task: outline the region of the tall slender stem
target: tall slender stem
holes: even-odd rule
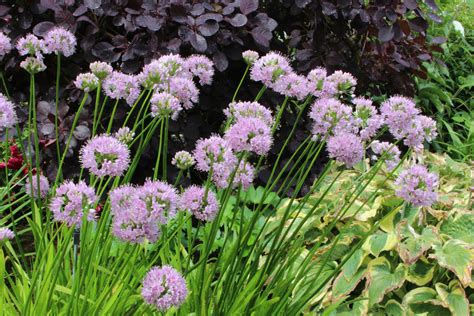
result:
[[[98,86],[96,90],[96,94],[93,118],[93,123],[92,136],[95,136],[97,130],[98,122],[98,111],[100,102],[101,86],[102,83],[103,82],[99,81]]]
[[[59,132],[59,117],[58,119],[59,111],[59,84],[60,80],[61,60],[61,56],[58,52],[57,56],[56,75],[55,97],[55,117],[54,121],[55,127],[55,134],[56,144],[57,158],[59,162],[59,160],[61,156],[60,155]]]
[[[1,79],[4,91],[7,97],[10,99],[9,91],[8,90],[4,76],[3,70],[1,73],[0,71],[0,79]]]
[[[232,102],[234,102],[237,96],[238,92],[239,92],[244,80],[246,80],[245,79],[250,67],[250,65],[247,65],[247,66],[239,83],[236,90],[235,90],[234,94],[232,98]]]

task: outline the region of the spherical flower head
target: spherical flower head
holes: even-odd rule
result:
[[[46,51],[46,49],[44,41],[36,37],[35,35],[31,34],[27,34],[26,36],[21,38],[17,41],[16,48],[18,51],[20,55],[27,55],[34,56],[41,59],[42,53]]]
[[[128,167],[130,162],[130,152],[126,145],[115,138],[111,136],[103,135],[99,135],[89,140],[81,149],[80,154],[80,158],[83,168],[88,169],[90,172],[99,177],[110,176],[121,176]]]
[[[217,199],[216,195],[213,191],[209,189],[206,192],[206,188],[201,186],[192,185],[183,192],[181,196],[180,207],[182,209],[192,213],[197,219],[204,221],[212,221],[215,217],[219,209],[219,203]]]
[[[368,99],[364,98],[356,98],[352,101],[355,105],[354,118],[354,122],[356,126],[359,130],[359,134],[362,140],[367,140],[376,135],[377,132],[384,123],[382,116],[378,114],[376,108],[372,105],[372,101]]]
[[[261,82],[268,87],[273,88],[276,81],[278,79],[282,76],[293,72],[288,60],[281,55],[275,52],[270,52],[264,56],[260,58],[253,64],[250,75],[252,80]]]
[[[397,166],[400,161],[400,151],[397,146],[388,142],[381,142],[376,140],[372,142],[371,147],[372,151],[384,161],[386,165],[388,170],[391,171]]]
[[[92,73],[82,73],[77,76],[75,81],[74,83],[76,87],[77,88],[84,91],[88,93],[97,89],[99,83],[99,79]]]
[[[311,93],[309,81],[304,77],[298,75],[294,73],[289,73],[278,78],[275,83],[273,88],[275,91],[288,97],[295,98],[298,100],[302,100]]]
[[[311,92],[314,96],[319,97],[322,95],[324,84],[327,76],[327,72],[326,68],[318,67],[313,69],[309,72],[307,76],[307,80],[309,81],[309,88]]]
[[[40,72],[44,71],[46,69],[46,65],[44,64],[42,59],[34,57],[27,57],[25,60],[20,63],[20,67],[24,69],[29,73],[33,75]]]
[[[83,181],[80,181],[77,185],[70,181],[66,181],[57,188],[55,197],[51,200],[50,208],[53,214],[54,220],[65,223],[69,226],[77,225],[79,228],[81,224],[83,216],[86,215],[88,221],[93,221],[95,213],[94,206],[98,199],[93,188],[89,186]]]
[[[74,54],[77,42],[74,34],[67,30],[61,27],[55,27],[48,31],[44,37],[45,39],[46,52],[49,53],[61,54],[68,57]]]
[[[186,69],[194,76],[199,78],[199,83],[202,85],[211,85],[214,74],[214,64],[210,59],[205,56],[201,55],[192,55],[185,60]]]
[[[393,96],[388,99],[381,104],[380,110],[384,120],[388,127],[390,132],[395,138],[399,140],[403,138],[406,134],[408,130],[411,126],[414,118],[418,115],[420,111],[416,107],[415,103],[412,99],[401,96]]]
[[[308,116],[314,121],[312,131],[315,138],[333,135],[342,131],[353,132],[352,115],[352,110],[350,107],[343,104],[338,100],[331,98],[321,98],[314,103]]]
[[[273,141],[270,127],[263,121],[257,118],[253,118],[243,118],[239,120],[233,125],[229,129],[225,134],[225,138],[232,149],[238,152],[253,152],[259,155],[266,155],[270,149]]]
[[[176,97],[180,101],[182,105],[185,109],[191,109],[194,105],[194,103],[197,103],[199,99],[199,91],[194,83],[191,79],[180,77],[174,77],[170,79],[169,86],[169,93]]]
[[[131,131],[129,127],[121,127],[116,133],[115,131],[114,137],[124,144],[129,145],[131,144],[135,136],[135,132]]]
[[[227,141],[219,136],[212,136],[206,139],[202,139],[198,140],[196,144],[196,148],[193,153],[195,159],[197,163],[196,166],[197,170],[202,171],[208,171],[215,165],[219,163],[231,164],[236,162],[236,158],[233,153],[231,148]]]
[[[4,95],[0,94],[0,130],[2,130],[6,128],[12,128],[18,121],[17,115],[16,113],[14,104],[7,99]]]
[[[180,56],[175,54],[167,54],[169,55],[164,55],[159,58],[158,61],[161,65],[162,70],[162,80],[167,80],[173,77],[188,77],[186,65],[186,61]]]
[[[182,109],[180,102],[176,97],[169,93],[165,92],[155,92],[152,97],[150,102],[151,104],[151,115],[154,117],[158,116],[159,117],[170,117],[174,120],[178,119],[179,114]]]
[[[401,172],[395,183],[400,188],[396,191],[396,195],[402,198],[416,207],[421,206],[430,207],[437,199],[438,176],[434,173],[430,173],[424,165],[415,165]]]
[[[419,152],[423,147],[423,143],[426,141],[430,142],[435,138],[437,134],[436,127],[436,122],[429,117],[422,115],[415,116],[407,127],[404,142],[405,145],[410,147]]]
[[[195,160],[193,156],[189,152],[185,151],[181,151],[177,152],[172,160],[172,164],[176,166],[178,169],[182,170],[186,170],[190,168],[195,164]]]
[[[3,227],[1,228],[0,229],[0,241],[9,240],[13,239],[15,236],[14,232],[8,228],[4,227]]]
[[[340,134],[329,137],[327,143],[327,150],[330,158],[332,158],[346,165],[346,167],[350,168],[352,167],[363,159],[364,152],[364,148],[362,144],[361,139],[357,136],[353,134],[345,132],[338,133]]]
[[[165,66],[158,60],[155,59],[143,67],[142,71],[139,76],[141,85],[146,89],[152,89],[156,85],[160,84],[169,79],[167,75]]]
[[[112,74],[105,79],[103,85],[103,89],[105,93],[109,98],[114,99],[124,99],[128,105],[132,106],[138,98],[140,94],[140,90],[139,81],[135,76],[129,75],[114,71]]]
[[[0,58],[4,56],[9,53],[12,49],[11,39],[2,32],[0,32]]]
[[[222,189],[229,187],[229,185],[233,188],[237,188],[240,184],[245,191],[252,184],[255,177],[255,169],[252,164],[247,161],[241,161],[237,168],[237,162],[229,163],[219,163],[215,165],[215,171],[213,172],[212,179],[217,188]],[[232,180],[232,183],[229,182]]]
[[[44,176],[43,175],[39,175],[39,192],[38,189],[38,180],[37,175],[32,175],[32,179],[31,180],[33,185],[31,185],[29,177],[26,179],[25,186],[25,191],[30,197],[39,198],[45,198],[48,194],[50,186],[48,179]]]
[[[247,50],[242,53],[242,56],[246,63],[250,66],[254,64],[259,58],[259,56],[258,52],[251,50]]]
[[[176,216],[179,197],[175,188],[167,183],[160,181],[153,181],[148,179],[141,188],[138,189],[136,194],[139,199],[145,203],[149,218],[155,222],[158,222],[165,225],[168,221]]]
[[[96,62],[92,62],[89,66],[91,72],[101,81],[102,81],[108,77],[113,71],[113,70],[112,66],[107,63],[98,61]]]
[[[264,123],[271,127],[273,123],[272,111],[257,102],[231,102],[228,108],[223,111],[226,116],[231,122],[235,122],[241,119],[246,118],[256,118],[261,119]]]
[[[142,296],[146,303],[153,305],[160,311],[164,312],[173,306],[177,308],[184,302],[188,294],[186,282],[182,275],[170,266],[166,265],[161,267],[153,267],[146,275],[143,281]]]
[[[357,84],[357,80],[349,73],[338,70],[339,71],[336,71],[332,74],[327,77],[326,80],[329,84],[334,86],[336,88],[337,92],[339,95],[344,94],[348,94],[352,95],[354,93],[356,84]]]

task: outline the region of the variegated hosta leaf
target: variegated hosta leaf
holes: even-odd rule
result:
[[[438,240],[437,230],[434,226],[429,226],[424,228],[421,234],[418,234],[412,226],[408,224],[406,220],[402,220],[397,226],[397,235],[399,242],[397,246],[398,253],[405,264],[409,265],[415,262],[429,249],[430,249],[433,243]]]
[[[474,213],[457,213],[453,216],[451,216],[444,221],[443,222],[440,227],[440,233],[445,234],[449,236],[454,239],[458,239],[468,243],[474,244]]]
[[[383,251],[391,250],[396,247],[397,242],[397,238],[395,234],[391,233],[387,233],[380,231],[378,231],[372,235],[368,238],[367,238],[362,247],[362,248],[376,257]]]
[[[385,304],[384,309],[384,313],[385,315],[396,316],[406,316],[407,314],[405,308],[398,302],[394,300],[390,300]]]
[[[449,240],[442,246],[438,244],[433,245],[434,253],[430,255],[430,258],[434,258],[437,260],[439,265],[453,272],[460,280],[464,287],[467,287],[471,282],[471,272],[474,259],[474,250],[472,244],[468,244],[460,240],[454,239]]]
[[[408,266],[408,272],[407,270],[406,280],[410,282],[419,286],[423,286],[429,283],[433,278],[434,270],[435,266],[431,264],[426,259],[422,259]]]
[[[369,308],[382,300],[386,293],[397,289],[403,285],[407,271],[405,266],[402,264],[398,265],[392,273],[390,262],[384,257],[380,257],[371,261],[368,266],[366,274],[366,278],[367,282],[364,294],[368,296],[369,300]]]
[[[340,274],[336,278],[332,284],[331,301],[335,302],[342,299],[355,289],[357,285],[364,276],[366,269],[362,264],[366,255],[364,251],[360,250],[355,251],[351,258],[346,262],[342,268]]]
[[[467,300],[465,292],[463,288],[457,280],[454,280],[450,282],[449,286],[438,282],[435,286],[437,292],[440,299],[444,304],[443,305],[448,308],[451,312],[453,316],[460,316],[469,315],[469,301]]]
[[[409,310],[409,315],[441,316],[442,315],[451,315],[449,309],[445,308],[442,303],[438,298],[436,291],[431,288],[427,287],[420,287],[415,289],[414,289],[406,294],[403,299],[403,306]]]

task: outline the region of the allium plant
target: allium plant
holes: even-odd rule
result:
[[[42,171],[42,146],[56,146],[42,141],[38,137],[35,75],[47,61],[42,53],[56,53],[57,92],[70,93],[60,89],[61,58],[73,54],[75,42],[63,29],[52,29],[42,40],[32,36],[19,40],[17,47],[27,58],[24,64],[31,77],[26,120],[19,123],[13,101],[6,96],[0,96],[0,121],[6,137],[2,149],[0,198],[6,202],[0,208],[0,226],[0,237],[0,277],[7,287],[0,287],[0,300],[5,314],[126,315],[150,315],[156,312],[186,314],[248,315],[297,315],[308,312],[321,313],[333,298],[325,294],[346,264],[370,237],[371,227],[349,227],[350,218],[357,218],[364,204],[355,203],[361,194],[371,204],[377,190],[389,179],[399,178],[392,193],[402,204],[385,209],[382,221],[385,226],[393,218],[412,216],[435,202],[439,179],[418,161],[424,144],[437,136],[434,121],[420,114],[413,100],[399,96],[389,97],[377,112],[377,102],[354,95],[356,82],[351,74],[338,71],[331,74],[322,68],[315,68],[306,75],[295,72],[288,58],[273,52],[261,57],[251,50],[243,53],[247,68],[224,113],[226,117],[219,132],[190,144],[172,127],[194,107],[199,107],[199,92],[202,85],[213,85],[214,63],[204,56],[165,55],[151,61],[136,74],[126,74],[106,63],[95,61],[70,86],[81,97],[64,146],[57,144],[57,167]],[[324,207],[325,197],[335,182],[327,178],[330,170],[356,174],[355,180],[345,185],[336,209]],[[237,96],[250,71],[250,78],[263,84],[254,100],[238,100]],[[357,234],[358,242],[347,248],[338,248],[338,238],[330,238],[336,227],[339,231]],[[298,114],[288,135],[280,131],[280,124],[287,111]],[[269,88],[284,95],[281,105],[259,101]],[[71,160],[79,161],[81,167],[67,180],[63,171]],[[312,126],[298,137],[294,134],[306,114]],[[87,109],[94,111],[91,129],[86,121],[79,126],[81,113]],[[168,141],[183,144],[183,149],[170,158]],[[144,164],[142,157],[151,153],[150,148],[158,149],[154,164]],[[313,222],[323,227],[317,234],[302,234]],[[212,30],[213,17],[196,27]],[[241,1],[240,10],[251,10],[252,1]],[[269,151],[278,155],[275,164],[266,161]],[[253,182],[263,174],[264,186],[257,187]],[[7,133],[13,128],[18,128],[17,140]],[[377,141],[379,135],[392,139],[393,143]],[[282,153],[290,147],[293,154],[284,159]],[[81,149],[75,152],[72,145],[77,142]],[[340,239],[352,241],[352,236],[344,235]],[[312,172],[322,162],[322,169]],[[75,153],[65,160],[69,151]]]

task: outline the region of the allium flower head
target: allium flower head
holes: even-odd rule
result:
[[[251,163],[247,161],[241,161],[236,169],[237,164],[236,162],[230,163],[225,164],[225,163],[216,164],[215,169],[212,175],[212,179],[214,183],[219,189],[223,189],[229,187],[231,179],[232,180],[231,187],[236,189],[240,184],[245,191],[253,182],[255,177],[255,169]]]
[[[326,78],[326,82],[331,85],[333,85],[336,89],[338,94],[340,94],[347,93],[352,95],[354,93],[357,82],[355,78],[349,73],[338,70],[333,73]]]
[[[44,41],[38,38],[34,35],[33,34],[29,34],[24,37],[20,38],[17,42],[16,47],[20,55],[27,55],[34,56],[40,58],[42,57],[42,53],[45,52],[46,49]]]
[[[224,110],[224,114],[225,114],[227,118],[234,122],[244,118],[256,118],[260,119],[266,123],[270,127],[273,123],[272,111],[268,109],[259,103],[257,102],[231,102],[228,108]]]
[[[215,217],[219,209],[219,203],[217,199],[216,195],[212,190],[208,189],[206,193],[206,187],[192,185],[183,192],[181,198],[180,208],[187,211],[191,212],[197,219],[204,221],[212,221]]]
[[[109,193],[111,206],[111,212],[113,216],[112,225],[112,232],[119,239],[133,243],[140,243],[147,239],[151,242],[155,242],[158,238],[160,234],[156,217],[150,216],[150,213],[147,209],[146,201],[140,199],[137,193],[140,189],[129,185],[125,185],[114,189]]]
[[[251,66],[252,65],[259,59],[259,53],[252,50],[247,50],[242,53],[242,56],[246,63]]]
[[[376,108],[372,105],[372,101],[368,99],[362,98],[356,98],[352,101],[355,105],[354,118],[354,122],[356,126],[359,130],[359,134],[362,140],[367,140],[376,135],[377,132],[384,123],[382,116],[378,114]]]
[[[74,225],[79,226],[81,225],[83,216],[87,214],[87,221],[93,221],[95,213],[94,206],[98,199],[93,188],[88,186],[84,181],[80,181],[77,185],[70,181],[66,181],[57,188],[56,195],[52,200],[50,206],[55,221],[63,222],[70,226]]]
[[[25,190],[26,194],[35,198],[44,198],[47,196],[50,187],[48,179],[43,175],[39,175],[39,195],[38,192],[38,180],[37,175],[32,175],[32,179],[31,180],[33,185],[31,185],[29,177],[26,179],[25,186]]]
[[[146,89],[152,89],[154,86],[162,83],[170,79],[166,77],[166,70],[164,66],[160,61],[155,59],[143,67],[142,71],[139,76],[142,86]]]
[[[400,151],[396,145],[386,142],[381,142],[376,140],[372,142],[371,147],[373,152],[382,159],[384,160],[388,170],[391,171],[397,166],[400,161]]]
[[[380,110],[385,122],[387,125],[391,134],[397,139],[402,139],[405,135],[411,124],[414,118],[421,112],[417,109],[413,100],[402,96],[393,96],[389,98],[389,99],[382,103]]]
[[[308,116],[314,121],[312,133],[316,137],[324,137],[329,133],[330,136],[342,131],[353,131],[352,116],[352,111],[350,107],[343,104],[338,100],[331,98],[321,98],[314,103]]]
[[[352,167],[363,159],[364,152],[364,148],[362,144],[361,139],[357,136],[353,134],[345,132],[340,133],[335,135],[328,138],[327,145],[327,150],[330,158],[332,158],[339,162],[344,163],[347,167],[351,168]]]
[[[0,130],[13,127],[18,121],[16,112],[14,104],[7,99],[4,95],[0,94]]]
[[[134,76],[128,75],[118,72],[113,71],[104,81],[103,85],[103,89],[105,93],[109,98],[114,99],[124,99],[131,107],[138,98],[140,94],[140,89],[138,79]]]
[[[89,66],[91,72],[101,81],[107,78],[113,71],[113,69],[111,65],[107,63],[98,61],[96,62],[92,62]]]
[[[162,181],[153,181],[148,179],[141,188],[138,189],[136,195],[139,199],[145,203],[149,218],[162,224],[166,224],[170,218],[174,218],[176,214],[179,197],[174,187]]]
[[[186,61],[180,56],[175,54],[162,55],[164,56],[159,57],[158,61],[162,66],[163,71],[162,74],[162,79],[167,80],[173,77],[187,77]]]
[[[418,151],[423,148],[423,143],[426,141],[430,142],[435,138],[437,134],[436,127],[436,122],[429,117],[422,115],[416,115],[412,120],[405,131],[404,140],[404,144]]]
[[[178,117],[179,113],[182,109],[181,105],[179,101],[176,97],[169,93],[165,92],[155,92],[152,97],[150,102],[151,104],[151,115],[154,117],[158,116],[159,117],[170,117],[175,121]]]
[[[0,241],[4,241],[5,240],[10,239],[10,240],[14,238],[15,236],[14,232],[8,228],[4,227],[0,228]]]
[[[312,94],[317,97],[320,97],[323,93],[324,84],[327,76],[327,72],[325,68],[319,67],[312,69],[309,73],[308,72],[307,78],[309,82],[309,88]]]
[[[45,40],[46,52],[49,53],[61,54],[68,57],[74,54],[77,42],[74,34],[67,30],[61,27],[56,27],[48,31],[45,36]]]
[[[92,73],[80,73],[76,78],[75,83],[74,81],[76,88],[77,88],[86,92],[90,92],[94,90],[98,87],[99,81],[99,79]]]
[[[35,74],[43,71],[46,69],[46,65],[43,63],[42,59],[34,57],[27,57],[25,60],[20,63],[20,67],[24,69],[29,73],[31,74]]]
[[[116,133],[115,131],[114,137],[124,144],[129,145],[133,140],[135,136],[135,132],[131,131],[129,127],[121,127]]]
[[[224,139],[219,136],[212,136],[206,139],[202,139],[198,140],[196,144],[196,148],[193,153],[195,159],[197,163],[196,168],[200,171],[208,171],[218,163],[231,164],[236,162],[236,158],[233,153],[229,144]]]
[[[423,206],[430,207],[437,199],[438,176],[434,173],[430,173],[425,166],[419,165],[415,165],[407,169],[402,171],[396,181],[395,184],[400,187],[396,192],[397,195],[414,206]]]
[[[186,170],[190,168],[195,164],[195,160],[194,158],[189,152],[185,151],[181,151],[177,152],[172,160],[172,164],[176,166],[178,169],[182,170]]]
[[[192,55],[186,59],[185,63],[186,67],[190,72],[194,76],[198,77],[200,85],[211,85],[214,74],[214,67],[213,63],[210,59],[205,56],[201,55]]]
[[[170,80],[169,85],[169,92],[179,100],[185,109],[190,109],[193,107],[193,103],[197,103],[199,99],[199,91],[194,83],[191,79],[180,77],[175,77]]]
[[[270,127],[263,121],[257,118],[243,118],[239,120],[233,125],[230,128],[225,134],[225,138],[232,149],[238,152],[244,151],[256,153],[258,155],[266,155],[270,149],[273,141]]]
[[[155,306],[159,311],[164,312],[172,307],[179,307],[185,300],[188,294],[188,292],[185,279],[183,277],[180,273],[170,266],[165,265],[161,267],[153,267],[146,275],[143,281],[142,296],[147,303]]]
[[[4,56],[9,53],[12,49],[11,39],[2,32],[0,32],[0,58]]]
[[[108,176],[120,176],[128,168],[130,161],[130,155],[129,150],[126,145],[115,138],[111,136],[103,135],[99,135],[89,140],[81,149],[80,154],[80,158],[83,168],[88,169],[90,172],[99,177]]]
[[[286,96],[298,99],[298,100],[302,100],[311,93],[310,84],[308,80],[304,77],[298,75],[294,73],[288,73],[290,74],[283,75],[278,78],[275,83],[273,89],[277,92]]]
[[[257,81],[261,81],[264,85],[268,87],[273,88],[276,81],[278,79],[282,76],[293,72],[288,60],[281,55],[275,52],[270,52],[264,56],[260,58],[253,64],[250,75],[252,80]]]

